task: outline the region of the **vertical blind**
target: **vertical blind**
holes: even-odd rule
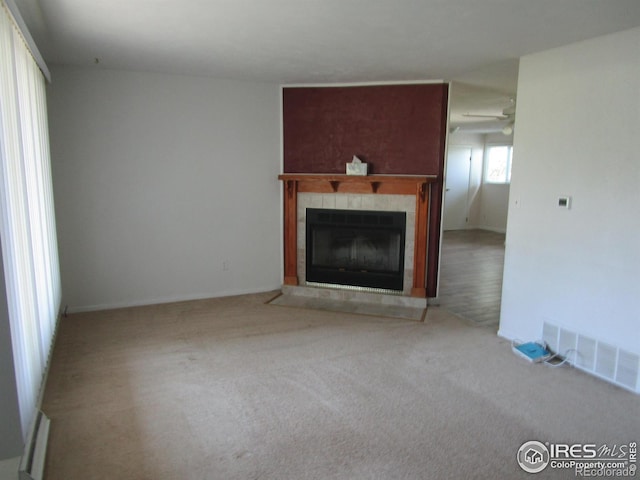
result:
[[[17,391],[23,436],[27,434],[38,405],[40,390],[50,351],[61,301],[61,293],[49,152],[49,145],[44,78],[4,1],[0,0],[0,124],[0,235]]]

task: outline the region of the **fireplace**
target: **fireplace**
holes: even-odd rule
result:
[[[438,179],[434,176],[414,176],[374,175],[360,176],[337,174],[282,174],[278,177],[284,182],[283,215],[284,270],[283,287],[287,287],[287,291],[305,293],[317,283],[323,286],[354,285],[353,277],[360,273],[376,274],[379,278],[385,278],[383,286],[363,287],[393,291],[394,295],[382,293],[354,292],[376,296],[385,302],[408,297],[426,300],[426,285],[428,230],[430,184]],[[379,269],[369,262],[377,255],[367,254],[357,254],[345,265],[335,266],[325,252],[316,253],[315,261],[311,258],[311,270],[322,271],[331,271],[332,279],[314,277],[307,272],[307,212],[315,209],[324,209],[333,212],[362,215],[358,226],[350,225],[353,249],[366,244],[361,237],[368,227],[365,222],[374,222],[367,212],[377,213],[380,224],[380,214],[398,213],[405,219],[393,221],[380,230],[398,230],[398,225],[403,224],[400,235],[377,236],[367,242],[374,245],[385,244],[391,250],[391,245],[400,245],[401,253],[388,256],[394,260],[384,261],[385,269]],[[323,295],[331,292],[354,293],[351,288],[323,288],[319,294]],[[393,276],[398,263],[403,271],[401,279],[388,280]],[[330,236],[320,228],[316,237],[331,240]],[[342,275],[342,280],[336,281],[336,274]],[[386,215],[382,220],[383,225],[387,220]]]
[[[406,213],[402,212],[326,209],[306,208],[306,282],[311,283],[350,286],[397,291],[403,290]]]

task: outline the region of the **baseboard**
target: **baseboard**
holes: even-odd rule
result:
[[[500,228],[483,225],[481,225],[473,227],[473,229],[483,230],[492,232],[497,233],[506,234],[506,228]]]
[[[46,456],[50,424],[49,418],[42,412],[38,411],[26,440],[23,455],[20,460],[18,471],[18,476],[19,480],[42,480],[44,476],[45,460]]]

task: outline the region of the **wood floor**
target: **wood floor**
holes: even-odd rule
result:
[[[497,325],[499,321],[504,257],[504,234],[481,230],[444,231],[442,246],[440,289],[440,305],[458,315],[479,325]]]

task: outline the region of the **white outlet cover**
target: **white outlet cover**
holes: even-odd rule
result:
[[[562,196],[558,197],[558,206],[561,208],[571,209],[571,196]]]

